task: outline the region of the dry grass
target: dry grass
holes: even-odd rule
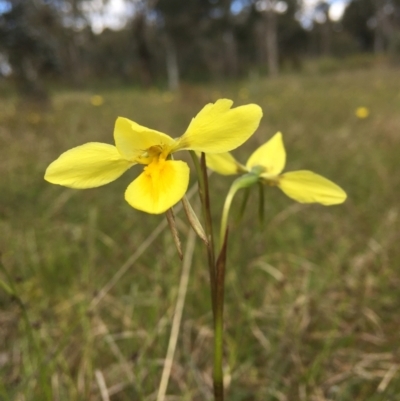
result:
[[[3,263],[12,283],[2,270],[0,279],[14,286],[19,299],[0,291],[0,399],[24,401],[124,400],[155,400],[163,368],[182,268],[162,216],[148,216],[132,209],[123,200],[123,191],[140,169],[133,170],[114,183],[99,189],[75,191],[45,183],[42,176],[47,165],[64,150],[88,141],[111,142],[115,117],[121,115],[177,137],[184,131],[192,116],[207,102],[225,95],[239,103],[256,102],[264,108],[263,123],[253,139],[235,153],[244,162],[252,150],[279,130],[283,132],[288,154],[287,170],[306,168],[327,176],[347,190],[350,199],[342,206],[328,208],[295,204],[274,188],[266,194],[266,223],[260,228],[254,206],[248,209],[242,223],[232,229],[226,287],[226,382],[228,399],[234,401],[366,401],[400,400],[399,314],[400,258],[399,207],[400,83],[397,70],[377,69],[310,76],[284,76],[274,81],[256,79],[224,87],[184,87],[181,94],[173,95],[154,90],[146,92],[131,88],[102,91],[105,103],[97,108],[89,103],[93,93],[68,90],[54,92],[52,110],[21,110],[11,92],[0,100],[0,145],[3,153],[0,162],[0,245]],[[171,370],[166,400],[205,400],[211,398],[211,369],[212,327],[205,254],[199,243],[195,253],[177,348]],[[213,175],[210,180],[216,222],[230,179]],[[358,120],[353,113],[358,106],[367,106],[372,112],[366,120]],[[183,215],[177,213],[184,243],[188,227]]]

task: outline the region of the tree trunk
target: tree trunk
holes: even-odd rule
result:
[[[275,11],[273,9],[273,4],[271,4],[270,8],[265,11],[266,27],[267,31],[266,32],[267,61],[269,74],[272,78],[278,76],[279,72],[278,52],[277,31],[277,20]]]
[[[327,14],[326,16],[326,20],[321,26],[321,52],[323,56],[330,56],[331,54],[331,38],[332,34],[331,23]]]
[[[170,91],[177,91],[179,88],[179,69],[176,49],[175,45],[170,37],[167,34],[165,37],[166,61],[167,72],[168,82],[168,86]]]
[[[388,44],[393,36],[394,30],[393,26],[385,11],[385,3],[381,0],[375,0],[374,3],[376,23],[374,38],[374,51],[376,54],[385,52]]]
[[[374,35],[374,53],[376,54],[383,53],[385,49],[384,40],[384,31],[383,27],[384,23],[384,19],[385,15],[384,14],[382,5],[380,1],[376,0],[377,1],[374,1],[375,8],[375,12],[376,24]]]
[[[235,37],[232,29],[228,29],[223,33],[223,38],[225,57],[225,65],[226,71],[228,76],[232,77],[236,77],[238,74],[238,66],[237,49]]]
[[[137,52],[139,60],[139,73],[141,84],[146,87],[152,86],[153,81],[153,77],[154,75],[152,65],[152,57],[150,49],[148,43],[146,32],[146,17],[144,13],[140,11],[137,15],[134,21],[133,28],[132,32],[137,45]]]

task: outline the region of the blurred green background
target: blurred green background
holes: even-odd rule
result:
[[[265,221],[261,226],[257,219],[257,193],[253,193],[241,224],[232,224],[227,266],[225,324],[225,376],[228,400],[331,401],[400,401],[399,317],[400,255],[399,208],[400,82],[393,37],[371,28],[369,45],[363,50],[344,28],[346,12],[339,21],[314,22],[307,30],[292,16],[290,20],[304,33],[306,44],[318,38],[325,23],[330,25],[330,52],[308,48],[299,54],[300,69],[295,71],[278,62],[278,71],[271,70],[267,58],[257,60],[253,38],[236,49],[240,67],[229,76],[227,70],[212,70],[186,57],[191,41],[177,45],[179,80],[166,68],[168,51],[158,54],[163,64],[151,59],[151,67],[142,64],[137,36],[132,36],[136,48],[124,58],[123,41],[112,41],[103,53],[96,44],[109,36],[130,38],[137,24],[151,27],[161,10],[137,8],[124,29],[92,34],[93,43],[77,40],[91,27],[51,26],[77,47],[77,70],[70,69],[61,56],[59,69],[44,69],[42,51],[25,52],[3,28],[10,12],[23,29],[38,30],[34,38],[53,39],[54,49],[67,52],[54,32],[51,36],[32,16],[55,12],[52,2],[6,2],[11,6],[0,14],[1,51],[4,75],[0,80],[0,248],[2,261],[0,299],[0,400],[106,400],[99,378],[105,383],[110,401],[155,400],[166,352],[182,267],[163,216],[148,215],[132,209],[122,198],[126,187],[142,170],[135,166],[115,182],[101,188],[79,191],[51,185],[42,180],[46,166],[67,149],[91,141],[111,143],[115,118],[120,115],[175,137],[184,133],[190,121],[205,104],[223,97],[233,99],[235,104],[258,103],[265,113],[258,131],[234,155],[244,163],[253,150],[281,130],[288,155],[286,170],[309,169],[329,178],[345,189],[349,197],[343,205],[331,207],[295,204],[276,188],[267,188],[265,195]],[[180,333],[168,388],[167,400],[208,400],[212,393],[212,323],[206,254],[199,240],[195,251]],[[210,176],[212,210],[217,224],[232,177]],[[168,50],[163,33],[173,42],[179,13],[170,22],[165,14],[159,36],[149,37]],[[229,26],[239,44],[242,37],[235,19],[226,17],[209,39],[212,44]],[[249,14],[237,13],[248,26],[267,19],[254,3]],[[353,46],[345,55],[336,53],[334,44],[343,33]],[[189,227],[183,212],[177,210],[178,227],[185,247]],[[112,64],[92,63],[82,48],[97,52]],[[132,55],[132,74],[119,74],[117,66],[129,62]],[[23,4],[34,4],[39,14],[24,14]],[[180,2],[159,2],[155,6],[173,5],[191,15]],[[346,10],[352,10],[365,2],[353,0]],[[233,214],[238,214],[241,196],[234,201]],[[385,14],[395,28],[396,14]],[[278,20],[291,16],[274,10]],[[224,2],[206,2],[210,9]],[[24,73],[17,69],[23,65],[31,65]],[[11,287],[17,296],[10,296],[6,287]],[[83,15],[77,6],[75,18]],[[190,197],[196,206],[197,193]],[[144,7],[151,2],[135,2]],[[197,181],[193,173],[190,186]],[[181,156],[190,163],[187,153]]]

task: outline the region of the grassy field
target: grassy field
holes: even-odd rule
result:
[[[3,264],[0,277],[18,295],[12,297],[0,288],[0,399],[22,401],[155,400],[163,367],[182,268],[163,216],[146,215],[131,208],[123,199],[124,190],[141,169],[137,166],[113,183],[97,189],[76,191],[46,183],[42,178],[47,165],[66,149],[91,141],[111,143],[115,117],[123,116],[176,137],[184,132],[190,120],[204,104],[224,96],[235,100],[235,105],[253,102],[263,107],[264,115],[260,128],[249,142],[233,153],[244,162],[255,147],[263,143],[277,131],[282,131],[288,155],[287,170],[310,169],[331,179],[347,190],[348,199],[343,206],[298,205],[274,187],[266,192],[265,224],[259,226],[254,193],[242,222],[231,230],[226,287],[225,368],[228,401],[400,401],[400,215],[400,70],[377,68],[363,71],[341,71],[323,75],[286,76],[273,80],[255,78],[226,86],[184,86],[179,94],[130,88],[93,91],[60,90],[52,94],[52,107],[41,111],[20,106],[12,91],[0,97],[0,248]],[[208,400],[212,392],[212,322],[205,251],[198,240],[194,252],[180,333],[167,392],[169,400]],[[231,177],[210,176],[212,204],[216,224]],[[179,229],[185,246],[189,228],[182,212],[177,212]],[[355,111],[358,106],[366,106],[371,114],[365,119],[356,118]],[[93,94],[103,95],[104,103],[96,107],[89,102]],[[233,207],[239,209],[239,197]]]

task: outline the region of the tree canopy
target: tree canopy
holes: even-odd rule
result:
[[[107,77],[148,85],[168,79],[171,89],[176,88],[181,78],[199,80],[241,76],[256,68],[271,73],[278,73],[281,68],[301,68],[301,60],[307,56],[330,55],[343,55],[343,48],[361,51],[387,51],[399,36],[400,26],[400,0],[352,0],[346,8],[342,20],[332,22],[329,12],[331,5],[321,0],[311,12],[308,25],[304,20],[305,2],[299,0],[125,0],[126,12],[119,30],[107,28],[95,33],[94,25],[97,18],[103,18],[106,24],[113,0],[104,0],[100,3],[89,0],[0,0],[0,60],[7,60],[11,68],[12,74],[22,91],[41,93],[41,78],[49,75],[79,85],[87,80]]]

